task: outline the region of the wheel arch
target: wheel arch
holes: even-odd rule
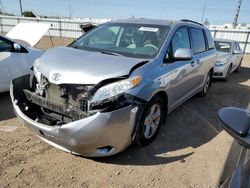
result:
[[[164,117],[166,117],[166,116],[168,113],[168,96],[166,92],[162,90],[158,91],[153,95],[152,96],[150,99],[150,101],[153,97],[157,96],[160,97],[163,101],[164,105],[163,103],[164,107],[163,105],[164,109]],[[164,118],[164,123],[166,119],[166,118]]]

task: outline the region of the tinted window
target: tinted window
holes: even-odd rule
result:
[[[206,29],[205,31],[207,39],[208,44],[208,48],[211,49],[215,48],[214,47],[214,41],[212,36],[211,35],[210,31]]]
[[[190,44],[188,31],[186,27],[181,27],[183,28],[179,28],[174,35],[172,39],[172,47],[173,55],[174,55],[177,49],[181,48],[185,48],[190,49]]]
[[[12,46],[13,45],[5,40],[6,39],[0,38],[0,52],[7,51],[11,51],[12,47]]]
[[[194,53],[198,53],[202,52],[206,50],[205,40],[204,38],[203,31],[200,29],[195,28],[191,28],[192,44],[193,44],[194,52]]]

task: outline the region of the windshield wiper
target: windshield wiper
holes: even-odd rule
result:
[[[106,51],[100,51],[100,53],[105,54],[119,56],[124,56],[118,53]]]

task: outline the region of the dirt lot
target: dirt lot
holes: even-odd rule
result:
[[[250,56],[245,56],[242,71],[239,73],[232,74],[228,83],[221,81],[214,82],[208,95],[204,98],[194,97],[178,108],[168,116],[166,124],[162,127],[156,140],[150,145],[144,148],[139,148],[133,145],[123,152],[113,157],[97,159],[88,159],[67,154],[44,143],[23,126],[23,123],[16,118],[12,108],[8,93],[0,94],[0,187],[146,187],[214,187],[223,165],[224,161],[232,140],[228,134],[221,130],[217,118],[217,111],[223,106],[227,106],[231,105],[250,109]]]

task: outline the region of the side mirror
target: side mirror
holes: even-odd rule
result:
[[[235,138],[238,143],[247,148],[250,148],[250,112],[246,110],[238,108],[232,107],[224,107],[218,111],[218,117],[224,130],[230,134],[233,138]]]
[[[241,54],[243,52],[240,50],[235,50],[234,49],[233,54]]]
[[[21,46],[19,44],[15,43],[13,45],[14,50],[18,52],[21,51]]]
[[[164,62],[167,62],[165,63],[170,62],[170,59],[168,51],[165,55],[164,60]]]
[[[192,58],[192,53],[190,49],[183,48],[179,48],[179,50],[178,48],[174,54],[174,59],[177,60],[191,60]]]

